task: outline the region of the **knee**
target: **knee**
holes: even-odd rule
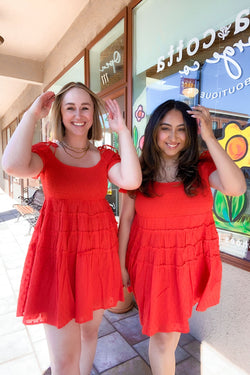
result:
[[[87,341],[96,340],[98,336],[99,327],[101,323],[103,315],[103,310],[98,310],[94,312],[93,316],[93,320],[89,321],[85,323],[81,324],[81,341]]]
[[[151,339],[150,339],[154,345],[156,345],[159,351],[162,352],[175,352],[177,346],[179,341],[180,335],[180,333],[176,332],[170,332],[168,333],[158,333],[151,337]]]
[[[61,356],[53,361],[52,362],[51,366],[52,370],[52,374],[59,375],[78,374],[79,372],[79,356],[72,352],[73,353],[68,353],[65,355]]]
[[[83,341],[87,341],[96,340],[98,336],[98,327],[86,326],[88,327],[83,327],[81,331],[81,340]]]

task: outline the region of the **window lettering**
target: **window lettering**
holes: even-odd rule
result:
[[[215,40],[216,36],[216,34],[214,30],[212,29],[208,29],[210,30],[207,30],[203,35],[205,39],[208,35],[211,35],[211,38],[209,42],[207,43],[204,42],[203,45],[203,49],[207,49],[211,47],[213,44]]]
[[[236,34],[243,31],[247,29],[249,25],[249,19],[246,17],[241,17],[244,15],[248,16],[249,14],[249,9],[244,9],[236,16],[235,25],[235,30],[234,34]]]
[[[199,42],[198,38],[194,37],[196,38],[191,39],[188,44],[187,47],[187,54],[190,56],[192,56],[196,54],[199,48]],[[191,50],[191,47],[193,43],[195,46],[193,50]]]
[[[119,64],[121,61],[121,55],[118,51],[114,51],[113,56],[113,60],[112,58],[109,62],[105,62],[107,63],[101,67],[100,72],[102,72],[111,67],[113,68],[113,72],[115,75],[116,71],[116,64]]]
[[[209,100],[213,100],[219,98],[224,97],[228,95],[232,95],[238,91],[242,90],[246,86],[250,85],[250,77],[248,77],[242,82],[237,83],[235,86],[224,89],[220,91],[210,92],[206,92],[202,91],[200,95],[200,98]]]
[[[235,51],[233,47],[236,47],[242,53],[246,47],[250,47],[250,36],[247,43],[243,43],[241,39],[232,46],[228,46],[224,49],[223,53],[214,52],[213,58],[205,60],[209,63],[218,63],[219,61],[223,61],[227,72],[230,77],[235,80],[240,78],[242,74],[241,68],[238,62],[234,60]],[[235,21],[235,29],[234,34],[237,34],[245,30],[249,27],[249,20],[247,16],[249,15],[249,9],[245,9],[237,14]],[[175,50],[173,45],[170,46],[168,53],[168,57],[169,57],[167,65],[169,67],[173,65],[174,61],[174,56],[177,50],[176,62],[181,62],[183,57],[183,52],[184,44],[183,40],[179,40],[179,43]],[[190,56],[194,56],[198,51],[200,47],[199,38],[195,37],[188,41],[187,46],[187,54]],[[215,30],[211,28],[207,30],[202,34],[204,38],[210,37],[209,41],[202,44],[202,49],[207,49],[211,47],[214,43],[216,38],[216,34]],[[222,40],[226,39],[230,33],[231,24],[221,28],[217,35]],[[158,57],[157,68],[157,73],[164,70],[166,67],[165,61],[165,56]],[[188,68],[186,65],[183,70],[184,74],[187,74]],[[190,67],[188,71],[192,70]]]

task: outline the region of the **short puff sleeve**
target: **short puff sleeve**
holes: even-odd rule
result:
[[[204,151],[200,156],[199,163],[199,172],[202,179],[208,180],[210,174],[216,170],[217,169],[215,164],[209,152],[208,151]]]
[[[38,175],[33,177],[34,178],[36,179],[39,178],[40,174],[42,174],[46,168],[46,165],[51,152],[51,148],[53,148],[53,152],[55,152],[55,149],[59,146],[55,143],[51,142],[40,142],[38,143],[33,145],[31,151],[34,153],[38,154],[42,160],[43,164],[43,168],[42,169]]]
[[[103,159],[105,160],[107,167],[107,171],[114,165],[118,163],[120,163],[121,160],[120,155],[119,155],[117,150],[113,147],[108,145],[105,145],[98,148],[101,154]]]

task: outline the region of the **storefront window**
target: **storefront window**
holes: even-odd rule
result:
[[[119,152],[119,144],[118,135],[117,133],[110,130],[107,113],[103,113],[103,136],[102,140],[98,141],[94,141],[95,146],[97,147],[105,145],[109,145],[111,146]],[[106,198],[110,205],[113,211],[114,215],[118,218],[120,210],[119,195],[119,188],[115,185],[108,181],[108,188]],[[122,95],[115,98],[123,114],[123,117],[125,117],[125,100],[124,95]]]
[[[184,101],[191,106],[198,104],[208,107],[212,116],[214,133],[221,144],[245,174],[248,188],[247,193],[239,197],[228,197],[214,190],[214,216],[220,239],[221,251],[243,259],[250,259],[248,250],[250,227],[250,110],[249,102],[250,92],[250,43],[249,2],[241,0],[226,7],[218,2],[213,1],[202,4],[202,13],[198,1],[192,2],[192,9],[198,10],[190,13],[190,3],[182,1],[178,14],[175,3],[166,2],[162,0],[144,0],[134,9],[133,18],[134,27],[133,44],[134,48],[133,53],[134,58],[133,75],[133,132],[135,145],[139,154],[143,143],[143,136],[145,127],[150,114],[161,103],[169,99],[174,99]],[[146,24],[151,26],[145,29]]]
[[[62,87],[66,84],[70,82],[80,82],[84,83],[84,57],[83,57],[76,63],[63,75],[50,87],[47,89],[53,91],[56,93],[58,93]]]
[[[126,85],[126,74],[125,37],[124,18],[118,17],[115,26],[110,25],[110,29],[105,35],[101,34],[98,37],[98,41],[94,41],[88,48],[89,54],[89,86],[91,90],[101,96],[104,100],[110,97],[116,99],[125,117],[125,92],[121,95],[121,86]],[[110,145],[119,151],[118,135],[110,130],[108,122],[107,113],[104,113],[103,118],[104,122],[103,135],[103,139],[100,141],[95,141],[95,146]],[[106,198],[110,205],[117,219],[119,215],[119,188],[110,182],[108,182],[108,188]]]
[[[116,83],[124,79],[125,74],[124,63],[125,59],[124,52],[124,19],[123,19],[114,27],[99,41],[89,50],[90,70],[90,89],[97,93],[105,89],[110,87]]]

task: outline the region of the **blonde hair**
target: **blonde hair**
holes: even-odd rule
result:
[[[63,86],[56,96],[55,100],[52,106],[50,116],[50,120],[51,138],[55,140],[61,141],[65,134],[65,129],[64,125],[62,121],[61,110],[61,104],[64,97],[67,92],[71,89],[76,87],[82,89],[87,92],[90,96],[94,106],[93,123],[91,127],[88,132],[88,139],[93,140],[101,140],[103,136],[103,132],[104,124],[103,115],[106,111],[105,106],[102,100],[85,85],[80,82],[70,82]]]

